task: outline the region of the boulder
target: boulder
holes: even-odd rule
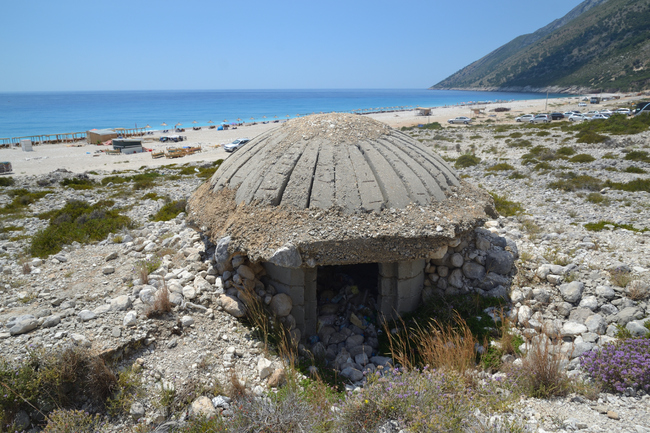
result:
[[[462,268],[463,273],[467,278],[472,279],[483,279],[486,275],[486,271],[485,267],[475,262],[466,262]]]
[[[291,297],[288,295],[283,293],[279,293],[274,296],[271,300],[270,307],[273,313],[279,317],[284,317],[289,315],[293,306]]]
[[[243,317],[246,313],[246,308],[244,304],[237,298],[233,296],[225,294],[219,295],[219,300],[221,304],[225,311],[235,317]]]
[[[188,414],[192,419],[205,418],[211,418],[217,415],[217,412],[213,404],[211,399],[205,396],[201,396],[192,402],[189,409]]]
[[[294,245],[289,242],[275,251],[268,261],[280,267],[297,268],[302,265],[302,260],[300,254]]]
[[[245,265],[241,265],[237,268],[237,272],[243,279],[254,280],[255,278],[255,274],[251,268]]]
[[[577,302],[581,299],[584,287],[584,283],[577,281],[572,282],[563,284],[558,288],[562,297],[565,301],[573,304]]]
[[[500,274],[508,274],[511,270],[514,263],[514,259],[511,253],[507,251],[496,250],[492,250],[488,252],[486,259],[486,268],[493,272]]]

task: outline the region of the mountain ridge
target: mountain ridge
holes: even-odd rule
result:
[[[650,0],[586,0],[565,15],[532,33],[519,36],[431,87],[431,89],[480,90],[568,93],[588,93],[596,91],[634,91],[650,87]]]

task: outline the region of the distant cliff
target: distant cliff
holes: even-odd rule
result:
[[[433,89],[461,89],[542,92],[548,91],[560,93],[584,93],[598,91],[635,91],[650,88],[650,0],[586,0],[563,17],[532,33],[518,37],[431,87]]]

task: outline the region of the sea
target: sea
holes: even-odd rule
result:
[[[182,127],[207,126],[214,124],[283,120],[320,112],[374,112],[390,110],[478,103],[546,98],[547,94],[529,93],[463,91],[417,89],[336,89],[302,90],[203,90],[119,91],[31,92],[0,93],[0,138],[6,138],[78,132],[84,132],[91,129],[116,128],[137,128],[148,127],[152,130],[168,129],[180,123]],[[549,99],[567,95],[548,95]]]

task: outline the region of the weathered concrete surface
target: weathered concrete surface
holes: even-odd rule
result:
[[[326,114],[305,117],[288,122],[278,129],[270,131],[257,137],[226,160],[210,182],[216,192],[226,187],[237,189],[236,202],[248,204],[255,202],[265,205],[289,205],[300,209],[311,208],[327,209],[336,205],[350,214],[362,208],[379,212],[383,208],[402,208],[411,203],[427,205],[432,201],[444,201],[451,187],[460,185],[458,177],[441,158],[437,157],[423,145],[400,132],[370,118],[347,114]]]
[[[228,254],[243,252],[253,261],[268,261],[284,246],[290,244],[295,249],[291,267],[308,267],[337,264],[401,262],[424,258],[481,224],[489,215],[495,216],[492,199],[488,194],[460,180],[456,174],[437,154],[404,134],[372,119],[348,114],[327,114],[295,119],[274,130],[257,137],[226,160],[211,179],[194,193],[188,203],[189,221],[197,227],[207,227],[206,233],[213,242],[230,235],[231,241],[225,246]]]

